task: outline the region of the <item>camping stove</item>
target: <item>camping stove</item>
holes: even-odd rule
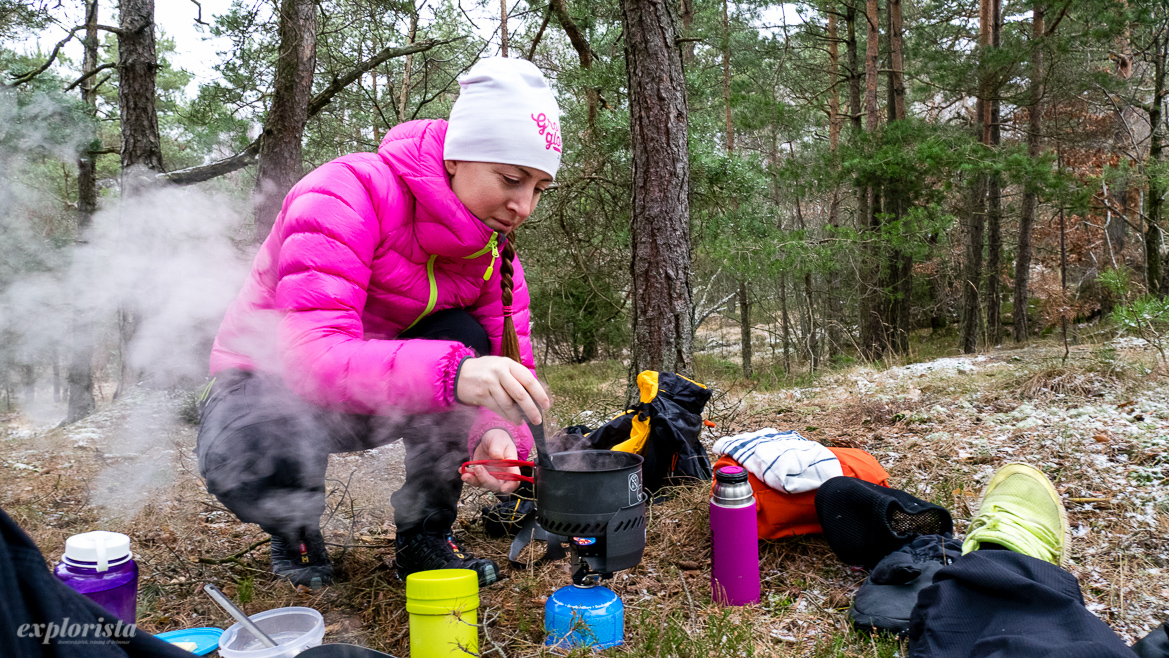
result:
[[[611,578],[614,572],[635,567],[641,560],[644,551],[646,532],[645,509],[646,498],[642,486],[642,456],[630,453],[601,450],[557,452],[551,456],[552,467],[536,467],[536,506],[539,525],[549,534],[560,536],[567,545],[573,568],[573,584],[579,586],[597,585],[601,580]]]
[[[569,650],[575,647],[607,648],[623,644],[624,626],[624,606],[617,594],[598,583],[612,577],[614,572],[635,567],[641,560],[646,542],[645,497],[642,480],[643,457],[630,453],[600,450],[558,452],[550,456],[550,465],[536,466],[536,521],[547,535],[550,553],[554,544],[566,543],[573,566],[572,584],[561,588],[548,597],[545,607],[546,645],[556,650]]]

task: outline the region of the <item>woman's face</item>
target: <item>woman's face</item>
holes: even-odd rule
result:
[[[494,230],[509,233],[523,223],[534,210],[541,194],[553,181],[551,175],[538,169],[508,164],[447,160],[443,163],[450,178],[452,191],[470,212]]]

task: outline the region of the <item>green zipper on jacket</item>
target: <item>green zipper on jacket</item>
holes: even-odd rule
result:
[[[436,279],[434,273],[434,265],[437,255],[431,255],[427,262],[426,268],[429,285],[429,297],[427,305],[423,311],[406,329],[407,330],[411,328],[432,311],[436,305],[438,292]]]
[[[471,255],[464,257],[466,259],[471,259],[479,257],[490,251],[492,255],[491,261],[483,277],[484,282],[490,280],[493,273],[496,260],[499,256],[498,239],[498,233],[493,232],[487,245],[482,249]]]
[[[434,270],[434,265],[437,255],[431,255],[427,262],[426,268],[429,287],[429,298],[426,306],[422,313],[403,331],[410,329],[433,310],[437,302],[438,290]],[[488,281],[493,273],[495,262],[499,255],[498,242],[498,233],[492,232],[489,242],[484,248],[469,256],[463,258],[470,259],[479,257],[491,251],[492,258],[482,280]]]

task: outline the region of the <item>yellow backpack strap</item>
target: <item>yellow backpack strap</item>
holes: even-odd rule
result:
[[[637,382],[640,394],[640,400],[642,404],[647,404],[653,401],[657,396],[659,388],[659,372],[647,370],[641,372],[637,378]]]
[[[648,415],[640,412],[632,421],[632,425],[630,433],[630,439],[622,442],[612,447],[612,451],[618,451],[641,454],[645,447],[649,435],[650,423]]]

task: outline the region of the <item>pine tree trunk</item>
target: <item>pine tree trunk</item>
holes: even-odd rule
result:
[[[587,70],[592,69],[593,53],[585,35],[570,14],[565,0],[550,0],[549,9],[557,18],[575,50],[577,51],[581,70]],[[588,129],[585,134],[585,139],[591,142],[595,138],[596,130],[596,119],[599,103],[599,94],[597,88],[590,86],[585,89],[587,108],[587,123]]]
[[[989,183],[989,175],[979,174],[972,186],[969,206],[967,210],[966,240],[962,284],[962,304],[959,345],[963,353],[973,353],[977,351],[982,318],[981,311],[981,297],[983,281],[983,251],[985,243],[986,200]],[[981,144],[990,145],[991,115],[991,82],[985,68],[980,74],[978,97],[976,108],[976,127]],[[994,0],[980,0],[980,53],[985,54],[991,44],[993,6]]]
[[[725,111],[726,135],[726,146],[728,154],[734,152],[734,133],[731,106],[731,62],[728,0],[724,0],[722,7],[723,35],[722,51],[723,69],[723,91]]]
[[[632,245],[633,343],[630,383],[639,371],[647,369],[692,373],[693,361],[691,321],[689,177],[688,150],[688,117],[685,82],[673,7],[665,0],[622,0],[622,10],[626,49],[633,161]]]
[[[163,172],[160,138],[155,101],[157,61],[154,28],[154,0],[120,0],[121,19],[118,46],[119,97],[122,138],[121,160],[123,195],[132,197],[153,184],[153,173]]]
[[[882,290],[885,301],[885,325],[891,334],[888,338],[888,346],[899,354],[907,354],[909,347],[909,335],[911,330],[910,315],[912,288],[912,256],[904,249],[891,245],[882,245],[885,255],[883,268],[886,278]],[[906,96],[904,82],[903,34],[901,4],[900,0],[887,0],[889,57],[888,92],[888,115],[890,123],[906,120]],[[901,220],[906,212],[907,194],[898,180],[889,180],[885,186],[884,212],[895,221]]]
[[[788,310],[787,297],[786,274],[781,272],[780,279],[780,291],[782,331],[784,370],[785,373],[790,373],[791,368],[790,359],[790,351],[791,342],[789,316]]]
[[[406,119],[406,109],[408,101],[411,84],[412,62],[412,54],[407,54],[405,57],[402,87],[398,104],[398,121],[403,123]],[[412,44],[416,41],[419,13],[419,9],[415,8],[411,15],[409,31],[409,43]]]
[[[878,190],[870,186],[863,190],[864,204],[858,204],[858,218],[862,223],[862,234],[864,238],[860,267],[861,275],[859,301],[860,345],[863,357],[870,360],[880,359],[884,348],[882,311],[884,291],[880,284],[880,260],[881,256]],[[879,18],[877,0],[867,0],[865,17],[867,26],[867,35],[865,73],[865,131],[871,135],[876,132],[879,120],[877,98],[879,67]]]
[[[92,319],[87,309],[76,305],[73,310],[72,323],[73,337],[66,374],[67,394],[67,409],[65,423],[72,423],[89,415],[96,407],[92,370],[94,333]],[[82,153],[78,161],[78,186],[77,243],[83,244],[97,206],[96,164],[91,151],[97,140]],[[86,0],[86,31],[82,69],[82,74],[90,74],[98,65],[98,0]],[[92,76],[81,83],[81,96],[87,112],[96,117],[96,80]],[[84,251],[77,250],[74,257],[84,257]]]
[[[839,77],[839,58],[836,2],[831,2],[828,7],[829,93],[829,148],[832,155],[834,169],[839,167],[839,148],[841,128]],[[828,273],[828,282],[826,296],[824,300],[827,326],[827,345],[824,352],[830,357],[842,347],[841,321],[840,276],[839,269],[833,265]],[[834,188],[829,202],[828,225],[835,236],[835,232],[840,226],[840,199],[839,188]]]
[[[156,108],[156,74],[158,69],[154,28],[154,0],[120,0],[120,33],[118,39],[119,96],[122,144],[121,155],[121,179],[123,199],[133,198],[155,185],[155,174],[163,172],[160,136]],[[118,397],[133,380],[137,380],[140,373],[133,373],[129,361],[130,348],[140,317],[135,309],[123,306],[118,311],[120,367],[118,384],[113,397]]]
[[[863,119],[864,113],[861,103],[861,83],[862,79],[859,60],[859,47],[856,31],[857,13],[855,4],[861,0],[849,0],[845,14],[847,37],[847,53],[849,72],[849,108],[853,138],[858,140],[863,131]],[[868,187],[858,186],[856,192],[856,203],[857,207],[855,223],[858,232],[863,232],[866,226],[869,209],[869,200]],[[863,325],[868,314],[865,305],[865,289],[867,272],[862,272],[858,279],[857,323],[863,333]],[[858,268],[864,268],[863,252],[858,263]]]
[[[1163,140],[1162,109],[1166,94],[1165,88],[1167,47],[1168,36],[1160,35],[1155,38],[1154,75],[1154,88],[1153,99],[1146,109],[1151,129],[1148,167],[1147,216],[1145,235],[1146,285],[1150,295],[1165,296],[1166,292],[1162,285],[1162,265],[1160,253],[1162,238],[1162,219],[1165,189],[1161,172],[1157,171],[1159,167],[1163,150]]]
[[[1002,334],[1000,283],[1002,246],[1001,227],[1002,212],[1001,201],[1001,177],[997,174],[990,174],[987,187],[987,248],[986,315],[988,347],[997,345],[1001,342]],[[1000,120],[999,84],[996,77],[992,89],[992,96],[989,100],[990,104],[989,146],[997,151],[1001,141]],[[1000,47],[1001,31],[1001,0],[991,0],[991,47],[996,50]]]
[[[1037,206],[1037,195],[1033,185],[1026,185],[1023,192],[1016,260],[1012,317],[1015,342],[1026,342],[1029,331],[1028,322],[1028,291],[1031,260],[1031,241]],[[1032,36],[1032,66],[1031,97],[1028,111],[1029,123],[1027,140],[1029,156],[1034,160],[1041,154],[1042,102],[1044,93],[1043,60],[1044,12],[1045,4],[1043,0],[1037,0],[1033,5]]]
[[[302,175],[302,138],[308,115],[316,58],[317,28],[316,2],[312,0],[281,0],[278,28],[280,48],[276,63],[271,104],[265,121],[264,135],[260,148],[254,197],[255,242],[262,242],[270,232],[288,191]]]
[[[751,319],[751,305],[748,293],[748,282],[744,279],[740,279],[738,294],[740,317],[740,331],[742,366],[742,373],[745,378],[751,378],[753,373],[752,364]]]
[[[856,33],[856,25],[857,15],[855,3],[860,0],[850,0],[846,8],[847,53],[849,73],[849,107],[852,130],[855,137],[861,133],[863,128],[863,111],[861,107],[861,75],[859,65],[859,46]]]
[[[500,0],[501,6],[501,24],[500,28],[501,42],[501,49],[500,53],[502,57],[508,57],[508,11],[507,0]]]

